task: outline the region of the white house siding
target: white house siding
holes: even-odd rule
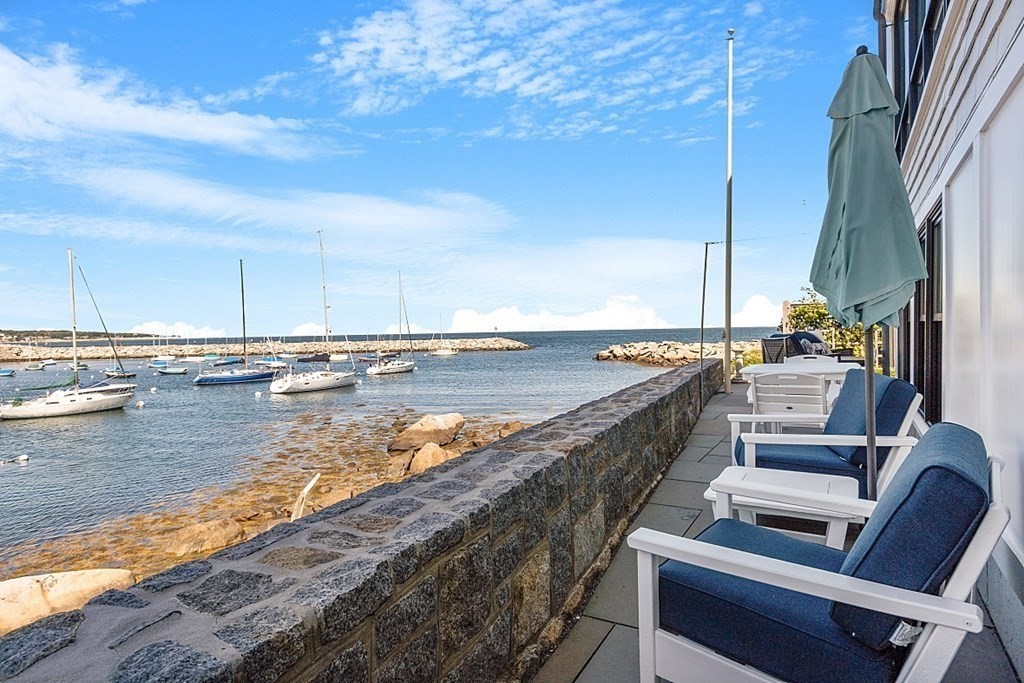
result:
[[[1024,0],[952,0],[902,163],[918,226],[941,201],[943,209],[944,314],[943,325],[943,418],[980,430],[990,451],[1005,459],[1004,494],[1013,516],[1003,542],[979,585],[1018,672],[1024,670],[1024,81]]]

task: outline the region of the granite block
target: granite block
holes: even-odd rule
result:
[[[377,609],[393,592],[392,580],[386,561],[364,557],[338,563],[302,585],[288,601],[293,603],[312,607],[316,610],[322,625],[324,642],[328,643],[349,632]]]
[[[196,579],[209,573],[212,569],[212,564],[205,560],[197,560],[179,565],[149,577],[138,583],[137,587],[150,592],[159,592],[176,585],[192,582]]]
[[[192,683],[230,683],[232,677],[230,665],[210,654],[170,640],[165,640],[150,644],[136,651],[118,665],[111,678],[111,683],[178,683],[185,681]]]
[[[74,642],[77,630],[85,617],[80,609],[49,616],[11,632],[0,638],[0,680],[5,680],[19,674],[38,661]]]
[[[489,538],[484,538],[448,558],[442,565],[439,571],[440,586],[438,614],[438,625],[440,640],[440,658],[445,660],[461,648],[481,631],[490,614],[493,581],[492,570],[492,556]]]
[[[198,611],[218,615],[224,615],[242,607],[252,605],[274,595],[296,583],[296,579],[287,579],[274,584],[270,575],[227,569],[210,577],[192,590],[176,594],[181,603]]]
[[[275,606],[257,610],[226,624],[214,633],[219,639],[232,645],[243,657],[236,669],[235,676],[249,683],[272,683],[302,658],[306,651],[304,626],[301,617],[290,609]]]
[[[437,612],[437,581],[433,575],[429,575],[404,595],[393,605],[377,616],[375,625],[376,633],[377,656],[380,660],[385,658],[412,633],[428,620],[434,618]]]

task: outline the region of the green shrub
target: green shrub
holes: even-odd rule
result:
[[[851,327],[844,327],[834,318],[827,311],[824,299],[815,291],[805,286],[803,298],[795,302],[788,315],[788,322],[793,330],[819,330],[823,332],[825,340],[833,349],[852,348],[854,356],[864,357],[864,331],[861,324]],[[880,342],[880,329],[875,327],[876,344]]]

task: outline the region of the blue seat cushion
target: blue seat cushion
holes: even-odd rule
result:
[[[865,369],[855,368],[847,372],[841,390],[834,403],[823,433],[829,435],[864,435],[866,431],[865,400]],[[876,433],[882,436],[896,436],[916,393],[914,386],[902,380],[877,374],[874,378]],[[834,452],[855,465],[862,466],[866,463],[866,448],[862,446],[831,446]],[[877,452],[877,464],[881,467],[890,450],[886,447],[878,447]]]
[[[841,573],[902,588],[935,594],[960,560],[989,506],[989,482],[987,456],[981,436],[964,427],[948,423],[940,423],[930,428],[912,450],[879,500],[874,511],[841,567]],[[875,649],[889,647],[888,639],[901,620],[897,617],[837,603],[831,609],[833,620],[858,640]]]
[[[859,497],[866,498],[866,470],[856,466],[839,457],[832,449],[826,446],[808,445],[791,445],[759,444],[756,448],[756,466],[760,468],[797,471],[831,475],[853,477],[859,481]],[[745,465],[745,445],[740,438],[735,446],[735,458],[738,465]]]
[[[854,640],[829,617],[830,601],[669,560],[659,569],[660,627],[702,645],[727,657],[788,681],[814,683],[834,681],[892,681],[905,655],[901,650],[876,651]],[[800,541],[771,530],[728,519],[717,521],[698,537],[701,541],[830,571],[838,571],[845,559],[845,553],[819,545]]]

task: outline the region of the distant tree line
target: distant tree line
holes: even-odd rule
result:
[[[71,330],[10,330],[0,329],[0,339],[9,342],[43,342],[53,340],[66,340],[71,338]],[[112,335],[116,338],[132,338],[147,339],[152,338],[156,335],[149,333],[119,332]],[[82,339],[101,339],[107,337],[103,331],[85,331],[79,330],[76,335]]]

